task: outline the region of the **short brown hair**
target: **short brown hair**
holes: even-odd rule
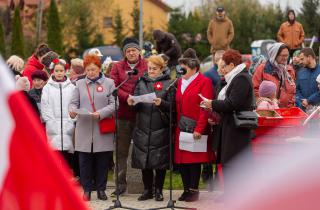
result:
[[[99,57],[95,55],[86,55],[84,58],[83,64],[84,68],[85,68],[92,63],[93,64],[99,67],[100,69],[101,67],[101,62]]]
[[[316,59],[316,56],[312,48],[310,48],[306,47],[308,48],[303,48],[300,52],[300,54],[302,54],[307,57],[310,56],[315,59]]]
[[[236,66],[242,63],[242,57],[239,51],[237,50],[231,49],[227,49],[229,50],[226,50],[222,57],[222,60],[226,63],[224,64],[229,65],[231,63],[232,63]]]
[[[43,44],[39,44],[35,51],[35,53],[34,53],[37,58],[39,58],[49,52],[52,51],[48,46],[47,44],[41,43]]]

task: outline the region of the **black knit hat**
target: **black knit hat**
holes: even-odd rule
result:
[[[136,39],[132,37],[127,37],[129,38],[125,38],[123,42],[123,47],[122,47],[124,54],[125,52],[128,48],[135,48],[139,50],[141,50],[140,46],[139,45],[139,41]]]
[[[33,80],[36,78],[40,79],[44,81],[47,81],[48,80],[48,76],[46,72],[42,70],[37,70],[31,74],[32,81]]]
[[[191,68],[199,67],[200,66],[200,62],[196,54],[196,51],[194,49],[190,48],[188,48],[178,60],[178,61],[180,64],[184,64],[190,67]]]

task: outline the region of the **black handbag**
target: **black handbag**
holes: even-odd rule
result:
[[[237,128],[255,129],[258,127],[258,116],[255,112],[251,111],[242,111],[236,112],[236,110],[233,114],[234,121]]]
[[[181,131],[191,133],[195,132],[194,131],[195,126],[196,128],[197,121],[185,116],[181,116],[179,123],[179,127]]]

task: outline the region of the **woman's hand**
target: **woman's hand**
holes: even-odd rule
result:
[[[134,100],[132,98],[130,94],[127,100],[128,105],[131,106],[134,104]]]
[[[161,98],[157,98],[153,100],[155,105],[158,106],[161,104]]]
[[[98,112],[94,112],[90,114],[92,115],[92,117],[96,119],[100,119],[100,114]]]
[[[69,115],[73,120],[77,115],[77,113],[72,111],[71,112],[70,110]]]
[[[197,132],[194,132],[193,134],[193,138],[196,140],[200,139],[201,138],[201,134]]]
[[[202,106],[206,108],[207,109],[212,109],[212,100],[204,100],[199,104]]]

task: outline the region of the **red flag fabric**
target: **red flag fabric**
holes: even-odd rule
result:
[[[14,91],[14,86],[13,77],[0,59],[0,62],[0,136],[0,210],[65,210],[73,210],[71,209],[83,210],[88,209],[85,202],[82,200],[80,187],[74,182],[67,166],[59,155],[52,150],[46,141],[46,134],[30,105],[28,104],[24,95],[18,92]]]

